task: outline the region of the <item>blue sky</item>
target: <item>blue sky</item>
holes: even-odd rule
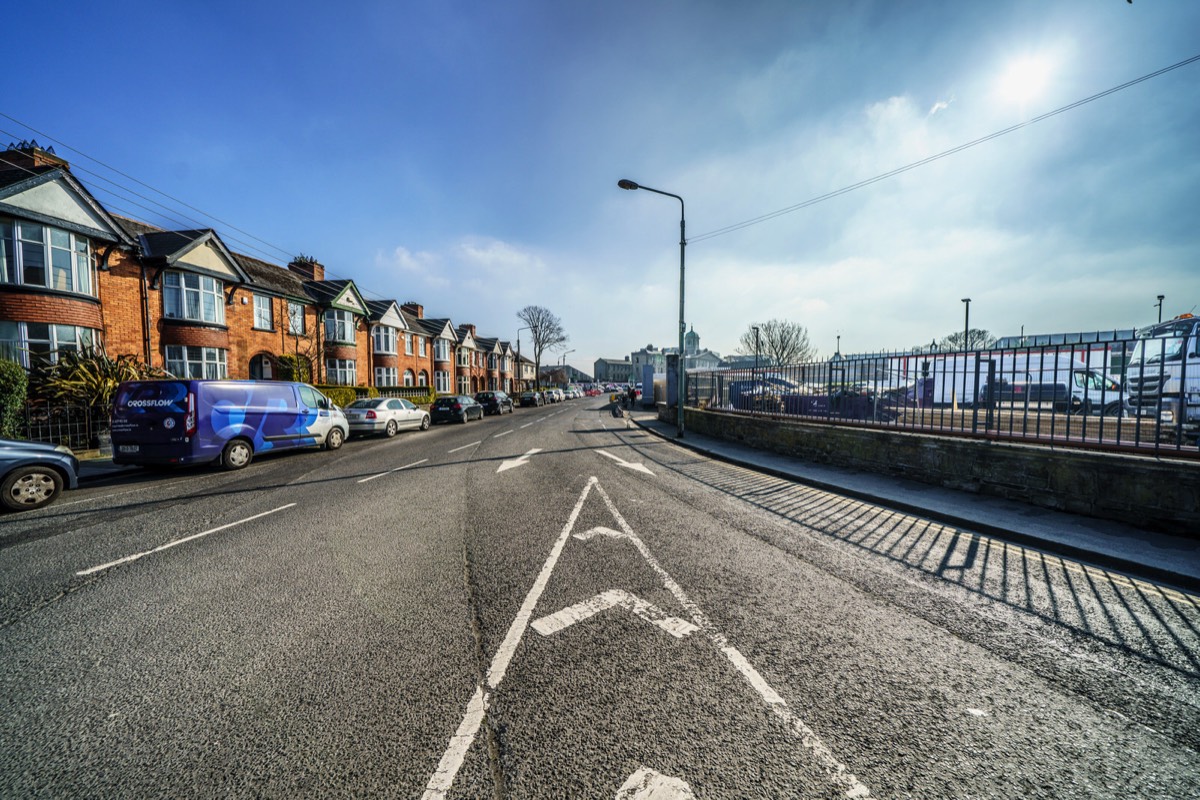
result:
[[[1062,0],[1058,2],[357,2],[59,3],[53,15],[32,3],[6,10],[6,28],[53,34],[8,37],[10,75],[0,99],[0,137],[53,143],[97,197],[115,211],[169,227],[213,226],[234,249],[283,264],[298,252],[318,257],[333,276],[354,278],[369,296],[421,301],[429,314],[477,324],[482,334],[514,339],[522,305],[543,304],[561,317],[571,339],[567,360],[589,372],[593,359],[677,340],[679,204],[669,198],[616,188],[623,176],[686,198],[687,248],[687,316],[707,347],[728,355],[750,322],[780,317],[804,324],[823,356],[831,354],[840,333],[843,353],[907,348],[962,329],[964,297],[971,297],[971,324],[1000,335],[1134,327],[1155,321],[1155,295],[1165,294],[1164,316],[1196,310],[1200,296],[1200,61],[863,189],[722,236],[707,233],[791,206],[964,144],[1200,54],[1200,4],[1190,0]],[[171,196],[169,213],[130,193],[153,194],[131,177]]]

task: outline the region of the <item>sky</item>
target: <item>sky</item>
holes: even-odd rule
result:
[[[703,346],[729,356],[751,323],[783,318],[805,326],[821,357],[844,354],[908,349],[962,330],[968,297],[971,327],[1005,335],[1135,328],[1156,321],[1160,293],[1164,318],[1198,310],[1200,296],[1200,60],[888,178],[729,232],[711,235],[928,159],[1200,55],[1200,3],[1189,0],[1085,0],[978,2],[544,0],[204,2],[71,2],[7,8],[6,27],[46,34],[6,37],[8,76],[0,93],[0,144],[34,138],[70,161],[74,173],[110,211],[169,228],[214,227],[231,249],[282,265],[300,253],[320,259],[331,278],[352,278],[367,297],[420,302],[428,315],[476,325],[481,335],[516,341],[521,307],[542,305],[559,316],[570,339],[559,358],[589,373],[595,359],[678,342],[681,204],[670,197],[616,187],[622,177],[683,197],[686,204],[686,319]]]

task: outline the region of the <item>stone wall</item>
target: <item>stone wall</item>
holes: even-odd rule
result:
[[[1010,443],[768,419],[728,413],[686,409],[686,427],[690,431],[815,462],[898,476],[926,483],[1021,501],[1032,505],[1128,523],[1137,526],[1200,537],[1200,463],[1129,455],[1044,447]]]

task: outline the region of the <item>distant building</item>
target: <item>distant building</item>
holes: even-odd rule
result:
[[[630,358],[631,367],[635,382],[641,378],[644,366],[651,365],[656,373],[666,372],[666,350],[656,348],[653,344],[649,344],[638,351],[631,353]]]
[[[594,380],[598,383],[624,383],[630,380],[632,367],[629,357],[618,359],[599,358],[594,363]]]

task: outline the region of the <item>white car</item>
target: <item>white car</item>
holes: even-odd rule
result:
[[[357,400],[344,409],[351,433],[360,435],[381,434],[392,438],[399,430],[406,429],[427,430],[430,426],[430,414],[403,398],[371,398]]]

